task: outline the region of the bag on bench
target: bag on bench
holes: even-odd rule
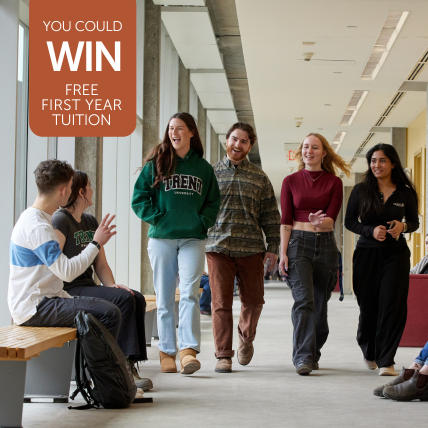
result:
[[[75,360],[75,367],[77,388],[70,398],[73,399],[80,392],[87,403],[85,406],[69,407],[69,409],[83,410],[93,408],[98,408],[101,404],[105,409],[122,408],[129,407],[134,401],[137,390],[130,368],[122,351],[113,337],[100,321],[92,315],[82,311],[75,318],[75,323],[77,330],[77,338]],[[134,402],[145,402],[145,399],[138,399]],[[91,378],[93,386],[87,376],[88,371]]]

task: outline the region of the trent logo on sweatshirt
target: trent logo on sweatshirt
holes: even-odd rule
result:
[[[191,190],[201,195],[202,187],[202,180],[199,178],[194,176],[181,174],[175,174],[164,180],[165,186],[165,191],[180,189],[185,190]]]

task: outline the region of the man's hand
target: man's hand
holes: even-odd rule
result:
[[[124,285],[118,284],[114,284],[110,286],[110,287],[114,288],[123,289],[129,292],[133,295],[134,295],[134,292],[128,287]]]
[[[266,263],[269,258],[270,260],[270,265],[268,269],[269,272],[271,272],[276,263],[278,258],[277,254],[266,252],[263,262],[264,265]]]
[[[111,237],[115,235],[117,232],[112,230],[117,226],[115,225],[110,226],[111,223],[115,217],[115,215],[110,216],[110,214],[107,214],[103,219],[99,226],[95,232],[93,239],[94,240],[101,246],[103,246],[109,241]]]
[[[385,226],[380,225],[374,229],[373,236],[375,239],[382,242],[383,241],[387,238],[386,237],[387,230]]]

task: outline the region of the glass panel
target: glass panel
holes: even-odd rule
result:
[[[27,169],[27,152],[28,130],[28,62],[29,56],[28,52],[29,38],[29,31],[26,25],[20,22],[19,27],[18,54],[18,72],[17,76],[18,82],[17,105],[17,130],[16,153],[15,193],[15,222],[26,207],[26,191]]]

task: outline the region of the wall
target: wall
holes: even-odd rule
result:
[[[425,153],[426,147],[426,134],[427,126],[426,115],[426,109],[409,125],[407,132],[407,167],[411,172],[412,179],[414,179],[414,173],[415,169],[414,164],[415,155],[421,151],[422,165],[422,183],[414,183],[417,185],[420,199],[419,202],[419,212],[423,217],[420,228],[420,246],[421,256],[425,256],[424,237],[426,232],[425,229],[425,210],[426,188],[425,184],[426,170],[426,157]],[[407,242],[412,253],[411,260],[411,265],[413,266],[420,260],[415,260],[413,252],[415,241],[415,234],[410,234],[410,238]]]

